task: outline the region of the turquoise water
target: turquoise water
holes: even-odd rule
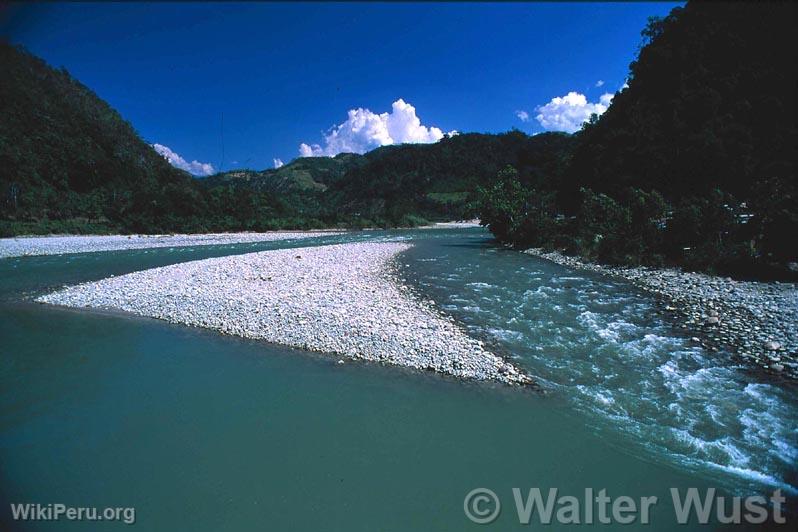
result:
[[[28,302],[31,296],[58,286],[186,260],[289,246],[299,243],[270,243],[0,260],[0,524],[12,530],[112,530],[124,524],[9,522],[9,502],[63,503],[79,506],[135,506],[138,530],[508,530],[520,527],[513,507],[512,488],[553,487],[580,497],[585,488],[606,489],[610,495],[659,496],[648,530],[671,530],[675,526],[668,488],[716,487],[728,494],[751,494],[795,486],[796,388],[766,382],[740,369],[724,369],[655,311],[652,302],[634,289],[495,247],[482,230],[370,232],[317,239],[319,245],[349,239],[413,239],[419,244],[401,258],[401,266],[408,279],[466,326],[540,379],[544,393],[459,381],[431,374],[361,363],[336,364],[337,359],[135,317],[47,307]],[[490,526],[473,525],[463,513],[463,497],[477,486],[495,490],[504,505],[498,520]]]

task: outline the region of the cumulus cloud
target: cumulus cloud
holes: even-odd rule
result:
[[[572,133],[580,129],[583,123],[589,120],[592,114],[600,115],[606,111],[612,101],[613,95],[609,93],[601,95],[599,101],[594,103],[588,101],[585,95],[577,92],[569,92],[566,96],[552,98],[550,102],[536,108],[537,114],[535,118],[546,130],[563,131]]]
[[[391,111],[378,114],[363,108],[349,110],[347,120],[339,125],[332,127],[324,137],[323,145],[302,143],[299,148],[300,156],[333,156],[341,152],[362,153],[380,146],[405,143],[434,143],[445,136],[440,128],[423,126],[414,106],[401,99],[393,102]]]
[[[602,80],[599,80],[595,83],[595,87],[601,87],[606,83]]]
[[[273,164],[275,169],[282,167],[284,165],[283,161],[279,158],[274,158],[273,160]]]
[[[528,112],[524,110],[517,110],[516,109],[515,114],[522,122],[528,122],[530,117]]]
[[[202,163],[195,160],[189,162],[176,153],[167,146],[156,143],[151,146],[173,166],[186,171],[194,175],[203,176],[207,176],[215,173],[214,167],[209,163]]]

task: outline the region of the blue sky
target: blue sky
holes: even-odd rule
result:
[[[649,16],[667,14],[677,3],[650,3],[362,4],[291,4],[131,3],[113,4],[44,3],[3,8],[0,31],[14,43],[19,43],[54,66],[63,66],[118,110],[148,142],[162,144],[183,158],[225,169],[234,167],[269,168],[276,158],[286,162],[298,156],[303,142],[306,154],[332,154],[343,149],[365,150],[389,142],[429,142],[448,132],[501,132],[515,127],[530,133],[550,129],[572,130],[585,112],[604,110],[611,94],[621,87],[640,40],[640,32]],[[222,114],[224,118],[224,161],[222,157]],[[209,167],[193,166],[195,173],[207,172]]]

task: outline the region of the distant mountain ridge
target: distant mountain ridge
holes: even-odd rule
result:
[[[248,188],[254,190],[279,192],[312,191],[322,192],[327,190],[328,186],[341,178],[347,171],[364,162],[363,155],[349,153],[344,153],[331,157],[310,157],[298,158],[278,168],[259,171],[246,169],[232,170],[215,174],[199,180],[201,184],[208,188],[229,185]]]
[[[332,157],[301,157],[277,169],[256,170],[231,170],[199,180],[206,187],[232,186],[237,189],[316,198],[321,203],[335,207],[339,211],[377,222],[390,224],[410,215],[434,219],[449,219],[476,215],[471,202],[474,190],[493,181],[500,169],[509,164],[517,168],[525,180],[533,181],[557,175],[562,160],[574,142],[572,136],[561,133],[546,133],[530,137],[519,131],[500,134],[464,133],[430,144],[408,144],[384,146],[363,154],[342,153]]]
[[[0,88],[0,236],[30,233],[183,232],[258,230],[336,226],[386,225],[423,223],[423,218],[415,217],[417,204],[412,200],[387,215],[385,209],[370,210],[370,218],[341,206],[340,200],[358,204],[360,191],[341,183],[347,174],[370,160],[358,154],[341,154],[332,158],[322,157],[300,158],[278,169],[260,171],[240,170],[225,172],[200,181],[167,163],[115,110],[65,70],[53,68],[20,47],[0,41],[0,66],[4,75]],[[427,209],[429,216],[448,216],[446,209]]]
[[[0,65],[4,74],[0,89],[0,234],[63,232],[189,232],[263,230],[286,228],[404,226],[480,216],[499,239],[518,246],[557,248],[601,261],[628,264],[673,264],[703,270],[753,273],[771,268],[775,275],[798,269],[798,190],[796,186],[796,82],[794,32],[796,3],[688,3],[661,19],[652,19],[643,31],[644,44],[630,67],[629,86],[616,95],[609,109],[574,134],[546,133],[530,136],[516,130],[499,134],[463,133],[433,143],[383,146],[367,153],[297,159],[277,169],[229,171],[198,180],[168,165],[114,110],[65,71],[54,69],[22,50],[5,44],[0,49]]]
[[[109,105],[62,69],[53,68],[21,48],[5,43],[0,44],[0,65],[4,73],[0,98],[0,235],[33,233],[184,232],[262,230],[283,228],[401,226],[475,216],[472,194],[477,186],[489,184],[504,165],[512,164],[529,180],[556,174],[559,159],[573,142],[568,134],[546,134],[530,137],[518,131],[501,134],[462,134],[433,143],[385,146],[364,154],[340,154],[335,157],[301,157],[279,168],[263,170],[232,170],[198,180],[169,164]]]

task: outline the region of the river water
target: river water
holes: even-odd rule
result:
[[[400,257],[400,269],[408,281],[476,335],[539,379],[542,392],[460,381],[431,374],[364,363],[336,364],[337,359],[143,318],[49,307],[29,302],[33,296],[60,286],[188,260],[311,244],[307,241],[110,252],[0,260],[0,530],[109,530],[109,523],[10,522],[9,503],[25,502],[136,507],[136,526],[143,530],[491,530],[519,528],[511,489],[552,488],[582,498],[585,488],[606,489],[609,496],[658,496],[648,530],[671,530],[676,526],[669,488],[717,488],[724,495],[768,494],[779,487],[793,504],[798,484],[798,391],[793,384],[769,382],[763,375],[727,365],[721,355],[703,351],[646,296],[626,283],[567,268],[496,246],[483,229],[369,232],[313,239],[314,246],[356,240],[413,240],[417,245]],[[478,486],[494,490],[504,509],[492,526],[474,525],[463,514],[463,496]]]

